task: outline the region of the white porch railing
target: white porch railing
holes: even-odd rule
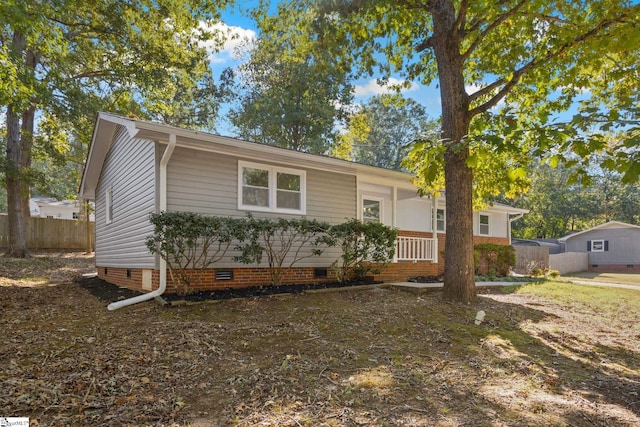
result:
[[[433,256],[434,246],[434,239],[430,238],[413,237],[403,236],[398,236],[396,243],[396,255],[395,260],[400,261],[431,261],[435,258]]]

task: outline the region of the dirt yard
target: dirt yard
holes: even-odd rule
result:
[[[0,303],[3,328],[0,333],[0,417],[29,416],[32,425],[49,426],[190,426],[640,426],[640,291],[612,290],[612,302],[602,299],[599,288],[566,284],[535,285],[503,293],[483,294],[473,307],[442,303],[440,293],[416,294],[390,288],[230,300],[164,308],[149,302],[111,312],[106,310],[107,303],[71,279],[91,270],[92,258],[83,255],[44,254],[30,261],[0,259]],[[478,310],[485,310],[486,318],[479,327],[473,321]]]

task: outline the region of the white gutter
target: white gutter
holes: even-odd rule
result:
[[[167,278],[167,269],[166,262],[161,256],[159,266],[159,289],[148,293],[124,300],[115,302],[108,305],[108,310],[112,311],[116,309],[152,299],[163,294],[166,290]],[[167,165],[171,157],[176,145],[176,134],[169,134],[169,143],[166,148],[160,161],[159,186],[160,187],[159,208],[160,213],[167,210]]]

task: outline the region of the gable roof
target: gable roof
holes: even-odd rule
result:
[[[315,154],[306,153],[290,149],[245,141],[200,131],[190,130],[143,120],[129,118],[109,113],[99,113],[96,122],[79,190],[80,197],[94,198],[97,184],[105,159],[113,141],[113,137],[119,126],[123,126],[132,138],[167,143],[171,134],[176,135],[176,146],[248,158],[254,160],[271,162],[353,175],[361,173],[393,182],[407,188],[415,188],[411,182],[412,176],[407,173],[356,163],[346,160]]]
[[[568,235],[558,239],[559,242],[565,242],[569,239],[592,231],[606,229],[612,229],[627,228],[640,229],[640,226],[617,221],[609,221],[609,222],[601,224],[585,230],[575,233]]]
[[[120,125],[126,130],[131,138],[168,143],[170,134],[176,135],[176,146],[192,149],[248,158],[252,160],[283,164],[294,167],[322,170],[351,175],[364,176],[369,180],[408,190],[418,191],[412,182],[413,175],[405,172],[382,168],[317,154],[306,153],[286,148],[250,142],[200,131],[191,130],[143,120],[129,118],[109,113],[100,112],[97,117],[79,189],[79,197],[91,199],[95,198],[95,192],[107,154],[111,146],[116,131]],[[488,210],[520,214],[528,213],[528,210],[495,203]]]

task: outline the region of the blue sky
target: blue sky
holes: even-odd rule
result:
[[[237,7],[222,13],[222,24],[218,24],[214,27],[235,37],[226,41],[223,50],[210,56],[212,69],[217,78],[226,67],[236,67],[242,62],[243,58],[237,55],[238,48],[246,41],[257,37],[257,27],[253,20],[240,12]],[[440,96],[439,91],[434,85],[427,87],[413,82],[410,87],[401,91],[405,96],[413,99],[425,106],[430,118],[437,119],[440,115]],[[381,93],[392,92],[387,88],[379,86],[376,82],[376,77],[357,80],[355,84],[354,102],[359,103],[365,102],[371,97]],[[232,134],[232,127],[222,119],[217,127],[217,131],[224,135]],[[388,80],[392,84],[401,83],[399,79],[392,77]],[[228,106],[222,109],[222,116],[228,110]],[[251,7],[244,3],[243,8]]]

